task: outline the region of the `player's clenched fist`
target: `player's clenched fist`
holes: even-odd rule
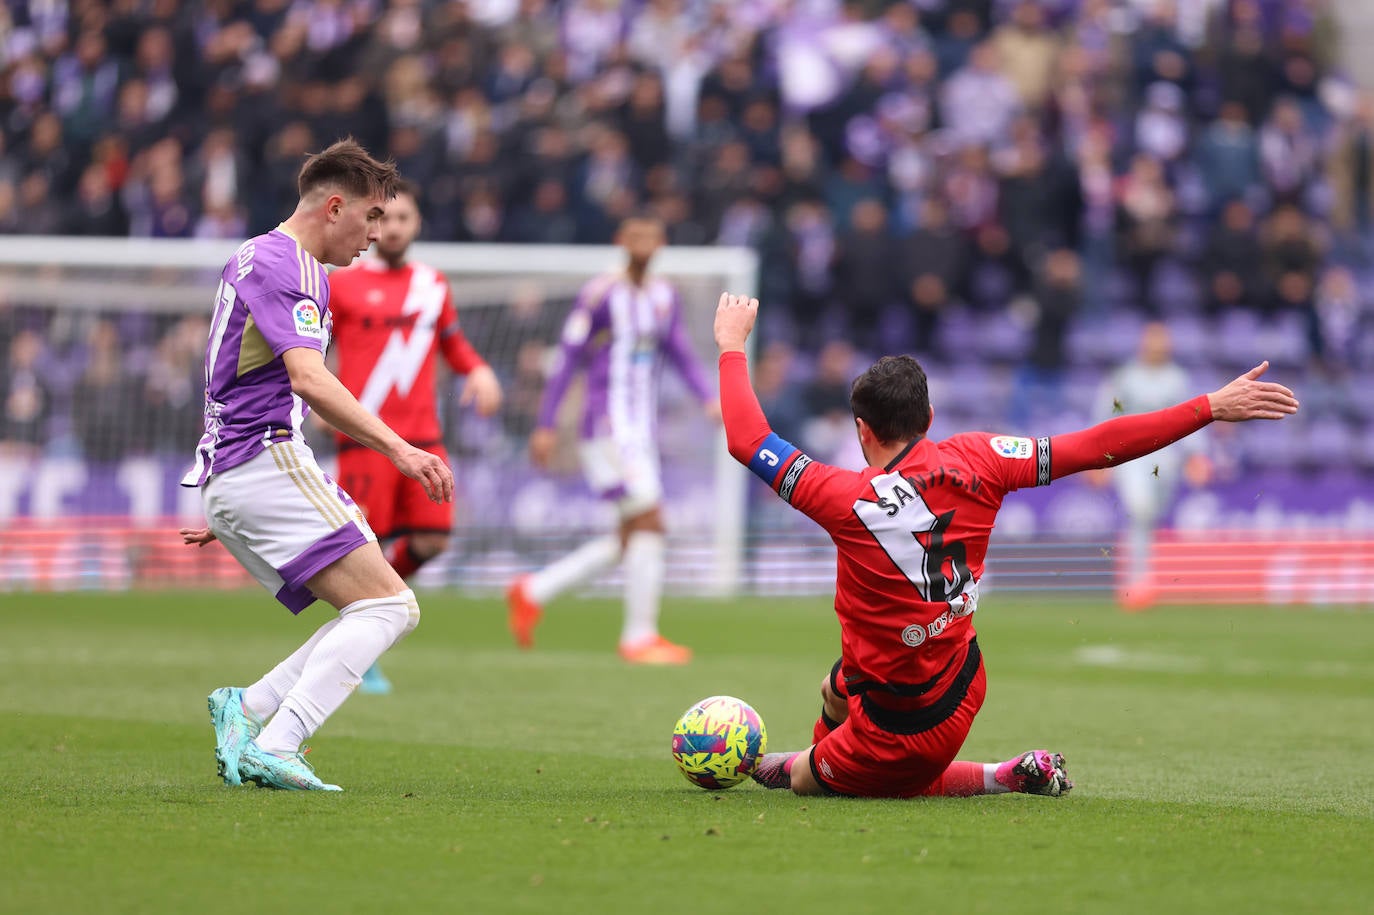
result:
[[[715,340],[720,352],[743,351],[747,338],[753,327],[759,303],[756,298],[722,293],[718,303],[714,324]]]
[[[392,459],[395,466],[405,475],[420,482],[431,500],[437,502],[451,502],[453,497],[453,478],[452,473],[446,462],[435,455],[408,445],[407,449]]]

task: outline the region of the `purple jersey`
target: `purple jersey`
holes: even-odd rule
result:
[[[683,323],[679,295],[668,281],[650,277],[638,287],[622,274],[599,277],[586,284],[564,326],[558,363],[545,391],[539,415],[539,427],[551,427],[559,405],[577,371],[586,372],[586,394],[582,428],[583,438],[610,437],[623,442],[639,442],[652,437],[656,423],[658,376],[663,356],[672,363],[694,394],[703,401],[713,396],[701,364],[694,354]]]
[[[183,477],[182,486],[200,486],[213,474],[238,466],[260,453],[269,442],[287,439],[303,441],[301,424],[309,409],[293,391],[281,354],[290,348],[307,347],[323,353],[329,343],[328,278],[324,266],[298,244],[297,240],[280,228],[244,242],[223,270],[216,296],[205,360],[205,432],[197,448],[194,467]]]

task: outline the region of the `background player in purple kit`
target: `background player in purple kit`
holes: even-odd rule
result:
[[[340,610],[295,652],[248,688],[222,687],[208,696],[220,775],[231,786],[249,780],[265,787],[302,790],[340,790],[322,782],[304,760],[300,745],[343,703],[378,657],[417,625],[420,612],[413,593],[384,558],[374,535],[351,498],[319,468],[302,435],[302,421],[310,410],[357,441],[386,455],[403,474],[422,483],[431,500],[451,502],[454,479],[442,459],[410,445],[362,406],[324,365],[330,335],[328,265],[347,266],[376,239],[385,203],[393,196],[398,177],[394,164],[378,162],[350,138],[308,158],[298,176],[299,203],[293,214],[275,230],[245,242],[226,266],[218,288],[205,360],[205,432],[183,485],[201,488],[208,528],[182,530],[183,541],[202,545],[216,539],[294,614],[320,598]]]
[[[630,217],[619,226],[615,241],[628,255],[624,271],[599,277],[585,285],[563,329],[558,365],[544,392],[537,426],[530,439],[530,454],[537,466],[549,466],[557,443],[554,425],[557,410],[576,372],[586,374],[586,398],[581,426],[580,457],[588,483],[603,498],[614,501],[620,518],[618,534],[597,538],[537,572],[517,579],[508,590],[511,632],[522,647],[530,647],[544,604],[568,589],[585,583],[622,558],[624,567],[624,615],[619,654],[630,663],[681,664],[690,660],[691,650],[661,637],[658,622],[665,558],[662,492],[657,444],[658,375],[664,358],[671,362],[710,416],[719,417],[719,406],[702,365],[692,349],[682,320],[679,294],[666,279],[648,276],[649,263],[664,243],[663,223],[651,217]]]

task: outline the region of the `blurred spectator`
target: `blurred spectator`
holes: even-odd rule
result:
[[[1339,230],[1356,230],[1367,236],[1374,221],[1374,93],[1365,93],[1360,96],[1355,110],[1350,117],[1343,119],[1334,130],[1327,166],[1327,175],[1331,185],[1332,221]]]
[[[884,339],[881,319],[885,310],[895,300],[897,281],[894,245],[888,231],[888,212],[880,200],[870,198],[857,202],[851,210],[848,229],[838,239],[835,263],[835,289],[846,318],[849,339],[860,345],[895,351],[906,347],[907,341]]]
[[[1207,186],[1214,212],[1229,200],[1240,198],[1250,199],[1261,183],[1257,134],[1249,123],[1244,105],[1237,101],[1226,101],[1221,107],[1216,120],[1207,126],[1198,144],[1196,158],[1203,182]]]
[[[89,335],[85,367],[72,392],[73,427],[84,457],[94,462],[113,463],[128,455],[141,441],[141,433],[145,428],[142,414],[143,397],[138,382],[126,368],[123,349],[116,326],[106,319],[94,324]]]
[[[1320,149],[1317,141],[1305,125],[1302,109],[1293,98],[1281,98],[1276,103],[1259,132],[1259,149],[1261,168],[1269,188],[1280,203],[1301,203],[1305,193],[1317,175],[1320,162]]]
[[[1262,267],[1268,286],[1269,296],[1259,304],[1265,314],[1288,310],[1306,314],[1313,309],[1317,270],[1320,260],[1320,251],[1311,236],[1311,228],[1308,219],[1295,205],[1283,205],[1270,216],[1262,231]]]
[[[994,31],[991,41],[998,53],[1002,68],[1009,80],[1016,89],[1023,105],[1034,111],[1040,110],[1048,100],[1055,59],[1060,50],[1061,39],[1047,28],[1046,13],[1039,0],[1018,0],[1013,7],[1010,19]]]
[[[636,77],[629,95],[621,110],[620,128],[626,138],[637,168],[646,171],[668,160],[671,152],[671,144],[666,129],[662,80],[655,74],[645,73]]]
[[[143,390],[147,443],[159,452],[181,455],[198,440],[204,429],[204,342],[209,330],[208,323],[198,316],[182,319],[172,326],[157,343],[147,364]]]
[[[62,210],[53,193],[54,189],[45,172],[34,171],[24,177],[17,188],[16,214],[19,230],[27,234],[42,235],[54,235],[59,233],[62,227]]]
[[[1179,159],[1187,148],[1189,135],[1184,93],[1175,83],[1161,81],[1150,84],[1146,89],[1144,105],[1135,118],[1135,144],[1138,151],[1168,165]]]
[[[946,206],[937,197],[929,197],[921,210],[920,228],[899,244],[897,262],[901,274],[899,280],[912,314],[914,345],[922,352],[932,352],[940,316],[949,308],[956,290],[964,288],[968,257],[967,239],[949,225]]]
[[[511,241],[525,243],[569,244],[575,242],[577,237],[577,223],[569,208],[567,190],[561,182],[553,177],[539,182],[534,191],[529,203],[516,208],[506,227],[507,238]]]
[[[1129,172],[1120,181],[1117,196],[1118,251],[1134,280],[1137,304],[1148,314],[1158,314],[1159,310],[1154,294],[1155,268],[1172,247],[1176,212],[1174,196],[1166,182],[1161,164],[1149,155],[1140,154],[1132,158]]]
[[[1159,82],[1172,83],[1182,90],[1184,98],[1191,94],[1195,76],[1192,56],[1180,37],[1178,27],[1178,10],[1174,0],[1144,0],[1145,14],[1132,40],[1133,46],[1134,94],[1139,99],[1149,85]]]
[[[1219,96],[1222,103],[1235,102],[1242,105],[1251,124],[1257,124],[1269,110],[1274,95],[1277,78],[1275,63],[1268,51],[1263,28],[1260,0],[1234,0],[1229,4],[1215,6],[1216,15],[1210,40],[1211,52],[1215,56]]]
[[[973,48],[968,64],[950,76],[945,83],[940,96],[940,111],[942,120],[954,136],[956,142],[967,144],[988,144],[1002,139],[1021,103],[1016,88],[1001,70],[996,46],[989,42],[985,42]]]
[[[46,441],[46,423],[51,411],[51,397],[47,384],[39,372],[44,353],[43,337],[35,331],[24,330],[17,333],[10,343],[4,372],[0,374],[0,451],[28,455],[37,452]]]
[[[789,259],[793,267],[790,288],[790,310],[803,334],[803,340],[808,348],[814,346],[820,334],[819,319],[830,304],[832,289],[832,268],[837,250],[834,226],[823,203],[813,200],[801,200],[790,207],[785,218]]]
[[[1311,350],[1326,370],[1340,373],[1361,367],[1362,354],[1359,349],[1359,341],[1369,335],[1374,316],[1369,295],[1361,287],[1353,271],[1346,267],[1333,267],[1324,272],[1318,289],[1312,323],[1309,328]]]
[[[1021,426],[1053,421],[1063,405],[1063,375],[1067,366],[1066,341],[1069,325],[1081,306],[1081,262],[1072,250],[1060,248],[1048,253],[1040,264],[1029,309],[1031,329],[1031,343],[1018,373],[1010,410],[1011,420]]]
[[[753,383],[761,405],[769,419],[770,426],[780,435],[794,442],[801,441],[802,430],[808,416],[808,406],[799,387],[792,376],[797,360],[795,350],[788,344],[776,341],[765,346],[754,369]]]
[[[1199,278],[1203,287],[1205,308],[1212,314],[1236,307],[1254,307],[1264,296],[1264,285],[1261,270],[1261,251],[1254,224],[1254,216],[1250,208],[1243,200],[1235,199],[1226,204],[1217,223],[1212,230],[1199,265]]]
[[[1076,248],[1080,242],[1083,211],[1082,191],[1076,171],[1062,156],[1052,156],[1033,119],[1025,117],[1018,119],[1013,127],[1011,143],[993,153],[992,165],[1000,180],[998,194],[1000,222],[1004,225],[1018,254],[1027,261],[1036,261],[1046,247],[1066,246]]]
[[[78,183],[75,198],[61,229],[64,234],[83,236],[122,236],[128,233],[128,219],[109,179],[108,169],[98,163],[93,163],[84,170]]]
[[[846,467],[843,455],[853,452],[854,433],[853,415],[849,404],[850,391],[855,374],[854,365],[857,355],[853,346],[846,340],[833,339],[820,348],[816,361],[815,375],[805,387],[803,395],[807,418],[801,435],[810,452],[820,460]]]

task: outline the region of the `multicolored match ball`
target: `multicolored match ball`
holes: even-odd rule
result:
[[[766,750],[767,739],[765,726],[760,716],[747,702],[731,696],[712,696],[695,704],[682,715],[674,728],[672,754],[680,770],[689,781],[703,788],[715,790],[729,788],[747,779]]]

